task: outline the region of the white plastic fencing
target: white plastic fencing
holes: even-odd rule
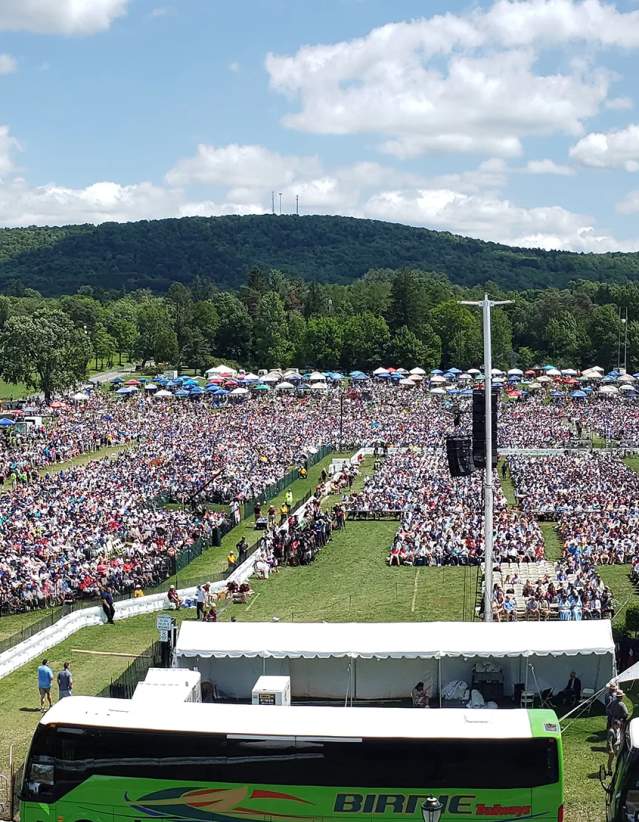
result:
[[[43,656],[44,652],[65,640],[81,629],[106,623],[106,619],[101,607],[97,606],[75,611],[12,648],[0,654],[0,679],[34,659]],[[131,617],[166,609],[169,605],[166,593],[157,593],[138,598],[133,598],[116,603],[115,620],[119,621]],[[226,579],[212,584],[212,591],[217,592],[225,588],[230,579],[241,584],[252,575],[255,558],[254,553]],[[180,598],[194,598],[197,589],[193,586],[179,591]],[[372,449],[361,449],[351,459],[351,463],[358,462],[360,454],[372,453]],[[312,498],[297,509],[296,514],[303,517]]]

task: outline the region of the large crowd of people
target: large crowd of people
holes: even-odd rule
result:
[[[348,449],[383,442],[389,455],[359,493],[348,496],[346,505],[352,515],[389,515],[400,521],[388,559],[390,564],[477,564],[484,554],[480,474],[451,481],[443,447],[446,434],[470,430],[469,401],[432,395],[421,389],[406,391],[394,384],[372,384],[298,396],[274,392],[219,406],[203,398],[165,401],[138,394],[126,399],[99,391],[85,403],[62,402],[53,409],[37,403],[32,413],[44,416],[44,425],[12,426],[0,433],[0,474],[5,492],[0,498],[0,607],[4,613],[92,595],[105,583],[116,593],[149,586],[168,576],[173,558],[197,539],[205,539],[231,512],[210,510],[207,501],[232,505],[263,499],[267,489],[324,444]],[[639,480],[614,457],[539,458],[509,457],[512,475],[521,498],[521,511],[509,507],[499,493],[495,505],[495,542],[497,559],[533,561],[544,555],[537,516],[557,516],[567,552],[575,549],[604,563],[637,557],[635,507],[639,497]],[[502,403],[499,432],[500,448],[561,447],[586,434],[604,436],[613,428],[624,441],[639,440],[639,410],[596,401],[586,405],[550,404],[533,400]],[[274,559],[302,563],[312,558],[322,539],[317,525],[298,532],[295,550]],[[64,467],[71,459],[109,445],[124,446],[115,457]],[[156,503],[160,498],[184,504],[170,509]],[[274,555],[280,548],[272,538]]]
[[[522,510],[541,518],[556,520],[566,556],[573,557],[597,564],[609,564],[631,562],[639,555],[639,474],[628,468],[618,456],[597,451],[581,453],[570,453],[548,456],[517,456],[509,458],[510,470]]]

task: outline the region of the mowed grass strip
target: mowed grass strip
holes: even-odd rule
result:
[[[306,566],[282,568],[268,580],[253,579],[252,585],[258,597],[250,607],[240,605],[227,609],[221,619],[228,619],[232,616],[241,621],[269,621],[276,618],[282,621],[331,621],[386,622],[449,620],[458,621],[472,618],[478,572],[476,567],[387,567],[385,560],[398,526],[397,521],[347,521],[347,528],[334,534],[332,541],[320,551],[314,562]],[[416,586],[415,581],[418,570],[420,574]]]

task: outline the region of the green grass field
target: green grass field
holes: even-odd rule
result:
[[[0,400],[21,399],[33,394],[34,392],[22,383],[16,384],[8,383],[3,380],[0,380]]]

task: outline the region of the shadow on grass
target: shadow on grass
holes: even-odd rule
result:
[[[20,712],[39,713],[40,713],[41,709],[40,708],[30,707],[22,707],[18,709]]]

